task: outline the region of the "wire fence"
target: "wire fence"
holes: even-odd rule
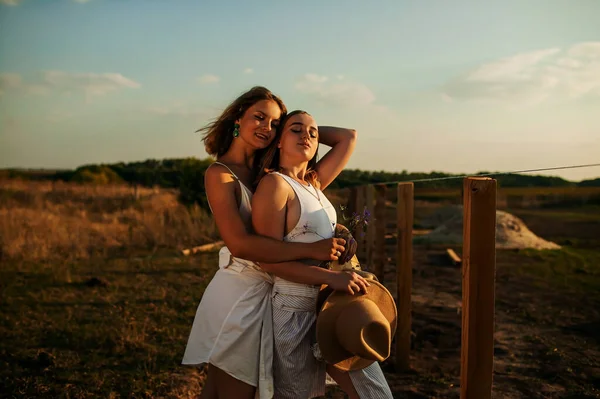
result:
[[[560,170],[583,168],[600,167],[600,163],[596,163],[592,164],[571,165],[552,167],[545,168],[529,169],[501,172],[496,172],[473,174],[441,177],[435,178],[429,178],[409,180],[402,180],[377,183],[384,185],[391,185],[401,183],[406,183],[413,182],[411,183],[430,182],[448,180],[461,179],[469,177],[488,177],[528,173],[545,171]]]

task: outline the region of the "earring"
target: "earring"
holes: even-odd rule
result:
[[[237,123],[234,124],[233,136],[234,138],[239,136],[239,128],[241,126]]]

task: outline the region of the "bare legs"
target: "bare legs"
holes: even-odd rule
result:
[[[222,370],[211,364],[208,367],[207,378],[199,398],[204,399],[253,399],[255,395],[256,387],[247,384],[233,377]]]
[[[209,364],[207,368],[206,378],[200,394],[197,399],[218,399],[218,394],[216,384],[216,378],[215,373],[219,370],[215,367]]]

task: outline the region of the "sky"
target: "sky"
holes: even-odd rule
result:
[[[348,127],[358,130],[358,145],[347,167],[368,170],[468,173],[518,170],[600,162],[600,0],[508,0],[489,2],[470,0],[342,0],[267,1],[189,0],[0,0],[0,168],[72,168],[85,164],[187,157],[206,158],[198,129],[217,116],[230,101],[254,85],[264,85],[282,98],[289,110],[304,109],[314,116],[318,124]],[[576,181],[600,176],[600,167],[545,172]]]

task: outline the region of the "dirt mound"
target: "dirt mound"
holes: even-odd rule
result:
[[[542,239],[529,230],[523,221],[517,217],[507,212],[496,210],[496,248],[507,249],[512,249],[531,248],[540,250],[543,249],[560,249],[560,246],[552,242]],[[461,206],[452,206],[440,211],[439,215],[447,218],[446,222],[436,228],[430,233],[421,237],[420,240],[427,242],[432,242],[452,244],[461,244],[463,237],[463,212]]]

